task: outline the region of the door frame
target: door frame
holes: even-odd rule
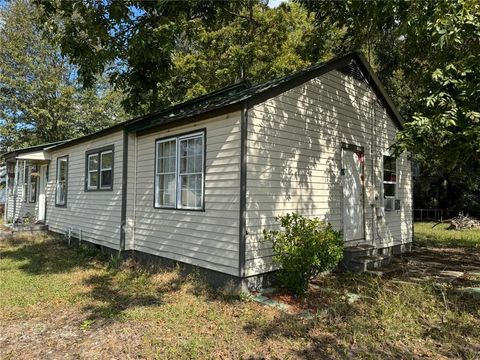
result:
[[[367,243],[366,234],[366,220],[365,197],[365,151],[363,146],[356,145],[349,143],[342,142],[341,155],[341,200],[341,211],[342,227],[344,243],[355,244],[360,244]],[[363,238],[360,239],[346,240],[345,225],[344,192],[344,188],[345,184],[344,179],[345,174],[344,173],[344,152],[347,151],[358,153],[361,152],[363,155],[363,160],[361,168],[361,191],[362,211],[363,233]]]
[[[40,164],[40,179],[39,183],[38,202],[38,209],[37,220],[45,222],[46,220],[47,201],[46,196],[46,186],[48,181],[47,177],[48,171],[48,164]]]

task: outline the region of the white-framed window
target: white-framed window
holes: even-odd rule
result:
[[[195,210],[202,210],[204,206],[204,183],[205,143],[205,131],[193,133],[162,139],[156,141],[155,160],[155,195],[154,204],[156,208],[188,209]]]
[[[86,154],[85,191],[107,190],[113,190],[113,168],[114,150],[113,145],[104,148],[91,150],[87,151]]]
[[[98,154],[90,154],[89,156],[88,154],[87,177],[87,189],[91,190],[99,188],[98,187]]]
[[[67,202],[67,196],[68,174],[68,156],[69,155],[57,158],[56,175],[56,183],[55,206],[66,206]]]
[[[384,198],[396,198],[397,189],[397,167],[396,158],[391,156],[383,156],[383,192]]]
[[[113,150],[108,150],[110,151],[105,151],[100,153],[100,189],[108,189],[112,188],[113,184]]]
[[[176,179],[177,147],[177,138],[162,140],[157,142],[156,147],[156,178],[155,201],[155,207],[176,208],[176,203],[177,183]]]
[[[28,198],[30,203],[36,203],[37,189],[38,165],[32,165],[29,167],[30,175],[30,180],[29,185]]]

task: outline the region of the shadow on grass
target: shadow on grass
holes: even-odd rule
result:
[[[107,272],[101,274],[95,275],[85,280],[85,284],[91,288],[87,295],[93,301],[88,303],[83,310],[90,312],[90,319],[101,318],[105,318],[109,319],[116,318],[129,308],[140,306],[157,306],[162,304],[163,293],[154,289],[145,289],[146,285],[138,285],[139,282],[147,283],[150,281],[147,277],[143,277],[133,272],[119,282],[117,272]]]
[[[80,269],[85,269],[92,268],[97,260],[102,258],[101,254],[93,249],[75,246],[70,247],[59,237],[52,237],[34,238],[22,236],[13,236],[2,239],[2,243],[8,246],[5,251],[0,247],[0,258],[5,259],[9,259],[23,263],[18,268],[27,273],[36,275],[65,273]]]
[[[360,341],[358,342],[350,332],[346,335],[343,331],[334,328],[334,322],[337,321],[337,327],[348,326],[349,315],[343,319],[330,320],[321,318],[307,322],[294,315],[282,313],[272,321],[265,323],[254,321],[245,325],[244,330],[249,333],[254,334],[265,344],[271,340],[284,341],[299,341],[306,340],[308,345],[297,350],[293,350],[289,356],[308,359],[327,359],[362,358],[366,356],[370,358],[372,354],[376,354],[372,358],[416,358],[415,353],[406,347],[399,344],[388,344],[372,337],[371,343],[367,343]]]
[[[427,271],[436,270],[450,270],[463,271],[476,270],[480,272],[480,249],[459,247],[451,248],[434,248],[419,246],[415,246],[411,253],[404,255],[404,259],[409,263],[415,262]]]

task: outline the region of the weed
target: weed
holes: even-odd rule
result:
[[[107,269],[110,270],[117,270],[119,269],[122,262],[122,256],[120,251],[118,252],[110,255],[107,265]]]
[[[92,325],[97,321],[93,320],[84,320],[80,325],[80,329],[86,331],[90,329]]]

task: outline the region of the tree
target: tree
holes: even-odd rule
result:
[[[181,46],[177,47],[172,55],[172,70],[169,80],[162,84],[160,93],[172,103],[197,96],[240,81],[251,83],[258,83],[282,76],[310,65],[312,61],[307,58],[306,38],[314,31],[313,17],[297,4],[283,5],[273,10],[264,3],[257,2],[238,10],[238,14],[226,23],[215,27],[207,26],[201,21],[194,22],[188,29],[188,33],[180,39]]]
[[[79,78],[86,87],[90,87],[94,84],[96,77],[106,71],[109,77],[110,83],[123,90],[127,95],[124,104],[126,109],[142,112],[154,110],[167,102],[158,93],[159,85],[168,80],[172,69],[172,54],[176,47],[179,36],[186,33],[191,22],[200,21],[209,24],[222,20],[241,3],[193,0],[181,1],[166,0],[148,1],[135,0],[117,1],[48,0],[36,2],[42,10],[45,28],[54,35],[62,51],[79,69]]]
[[[472,179],[480,179],[480,120],[478,108],[479,101],[480,51],[480,4],[474,0],[406,1],[349,1],[332,3],[302,0],[304,6],[315,13],[317,29],[322,33],[327,26],[339,29],[341,42],[336,43],[335,51],[340,53],[354,49],[364,49],[370,57],[379,76],[398,105],[406,122],[404,131],[400,133],[396,147],[397,154],[403,151],[412,151],[428,176],[423,178],[422,189],[429,183],[432,191],[422,193],[428,197],[416,196],[427,204],[433,196],[439,206],[455,205],[459,208],[477,206],[472,201],[480,192]]]
[[[89,91],[82,91],[76,80],[76,70],[44,34],[38,24],[40,14],[37,8],[27,0],[15,0],[0,9],[1,26],[0,31],[0,128],[1,146],[4,150],[71,138],[93,132],[118,121],[125,116],[119,105],[121,95],[102,85],[97,85]]]

